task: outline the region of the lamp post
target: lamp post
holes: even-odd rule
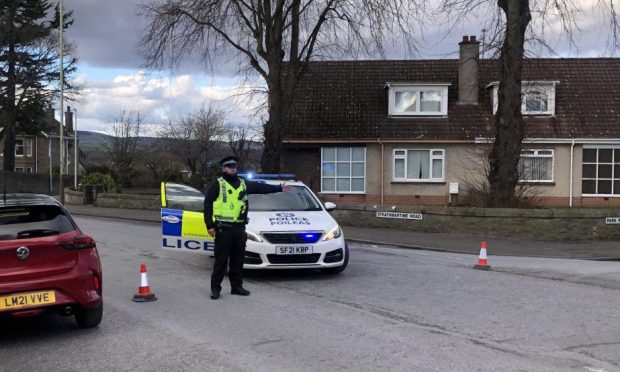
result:
[[[78,112],[77,108],[75,109],[74,110],[74,123],[73,127],[74,133],[74,190],[77,190],[78,186],[78,175],[79,161],[78,154],[79,156],[77,137],[77,122]]]
[[[63,170],[65,165],[64,152],[64,58],[63,41],[64,27],[63,0],[60,0],[59,5],[60,24],[59,27],[59,43],[60,65],[60,156],[59,179],[59,184],[60,200],[61,204],[64,204],[64,193]]]

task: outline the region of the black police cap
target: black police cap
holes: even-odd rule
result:
[[[238,158],[235,156],[228,156],[220,160],[220,166],[232,165],[236,165],[238,162]]]

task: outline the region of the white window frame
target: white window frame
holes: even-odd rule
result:
[[[445,149],[439,148],[399,148],[393,149],[392,164],[392,181],[395,182],[420,183],[445,183],[445,170],[446,162]],[[407,163],[408,151],[429,151],[429,172],[430,178],[426,179],[415,179],[407,178]],[[442,162],[441,178],[432,178],[432,168],[433,160],[441,160]],[[404,177],[396,177],[396,159],[400,160],[404,160]],[[441,155],[434,155],[432,151],[441,151]],[[404,151],[405,155],[397,155],[397,152],[401,152]]]
[[[389,88],[388,99],[388,115],[397,117],[418,116],[448,116],[448,87],[451,85],[447,83],[437,84],[400,84],[388,83],[386,84]],[[398,92],[409,92],[417,94],[416,103],[416,112],[397,112],[395,109],[395,94]],[[441,97],[440,111],[420,111],[421,99],[421,93],[425,92],[430,92],[439,93]]]
[[[521,151],[520,158],[526,158],[524,157],[533,158],[551,158],[551,180],[527,180],[519,179],[519,182],[524,183],[542,183],[540,184],[549,183],[554,183],[555,161],[555,154],[554,149],[522,149]],[[550,154],[546,154],[542,152],[550,152]],[[524,152],[534,152],[530,154]]]
[[[608,145],[603,145],[599,146],[595,145],[584,145],[582,151],[582,175],[581,179],[582,183],[582,196],[587,197],[609,197],[616,198],[620,197],[620,194],[613,194],[614,190],[614,181],[620,181],[620,175],[615,174],[615,165],[620,163],[620,159],[616,159],[615,155],[617,150],[620,150],[620,146]],[[590,181],[595,181],[596,185],[596,190],[598,193],[598,180],[610,180],[612,184],[611,194],[587,193],[583,192],[583,180]],[[598,158],[598,150],[612,150],[612,163],[599,163]],[[598,178],[599,168],[599,164],[611,165],[612,174],[610,178]],[[596,165],[596,174],[595,178],[583,178],[583,165]],[[584,162],[583,153],[586,150],[597,150],[597,157],[596,162]]]
[[[528,83],[522,87],[522,106],[521,110],[523,115],[554,115],[555,111],[555,86],[553,83],[549,84],[541,83]],[[534,92],[544,92],[547,96],[547,111],[528,111],[526,103],[528,94],[536,93]]]
[[[321,147],[320,186],[322,194],[356,194],[361,195],[366,194],[366,189],[367,171],[366,166],[367,154],[366,147],[337,146],[331,147],[327,146],[325,147]],[[334,163],[336,168],[335,172],[337,172],[337,165],[341,163],[349,163],[350,167],[349,177],[338,177],[337,173],[332,177],[323,177],[323,166],[327,163]],[[358,164],[362,163],[364,166],[364,176],[362,177],[352,175],[351,165],[355,163]],[[338,149],[344,149],[342,148],[349,149],[350,152],[349,157],[350,161],[338,161],[337,156]],[[345,179],[349,178],[349,191],[337,191],[337,185],[338,179]],[[352,180],[363,178],[363,191],[351,191]],[[353,148],[363,148],[363,161],[353,161],[352,152]],[[323,182],[324,178],[334,179],[335,185],[334,190],[325,190],[323,187]],[[324,149],[328,149],[334,149],[335,153],[335,159],[328,161],[324,160]]]
[[[26,167],[25,170],[26,173],[33,173],[33,167]]]
[[[21,138],[15,140],[15,157],[24,157],[26,150],[25,144],[25,140]],[[21,149],[21,155],[19,152],[18,154],[18,149]]]
[[[19,138],[15,140],[15,157],[32,157],[32,138]],[[18,154],[18,147],[23,149],[22,150],[23,154]],[[22,144],[18,144],[18,141],[22,142],[20,143]]]
[[[16,172],[24,172],[24,167],[15,167],[14,170]]]
[[[560,83],[557,81],[522,81],[522,102],[521,111],[522,115],[531,116],[554,116],[555,114],[556,91],[555,86]],[[526,102],[526,96],[530,90],[533,91],[545,91],[547,95],[547,111],[527,111]],[[499,82],[493,82],[486,87],[491,86],[492,88],[492,98],[493,114],[497,113],[498,105],[498,96]]]

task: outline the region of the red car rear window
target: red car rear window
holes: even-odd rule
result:
[[[60,234],[72,231],[76,229],[69,216],[68,217],[60,207],[51,205],[38,205],[36,206],[29,206],[0,208],[0,240],[6,240],[28,238]]]

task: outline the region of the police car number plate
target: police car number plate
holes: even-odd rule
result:
[[[313,251],[312,246],[305,245],[303,246],[276,246],[276,254],[281,255],[303,254],[309,254],[313,253]]]

